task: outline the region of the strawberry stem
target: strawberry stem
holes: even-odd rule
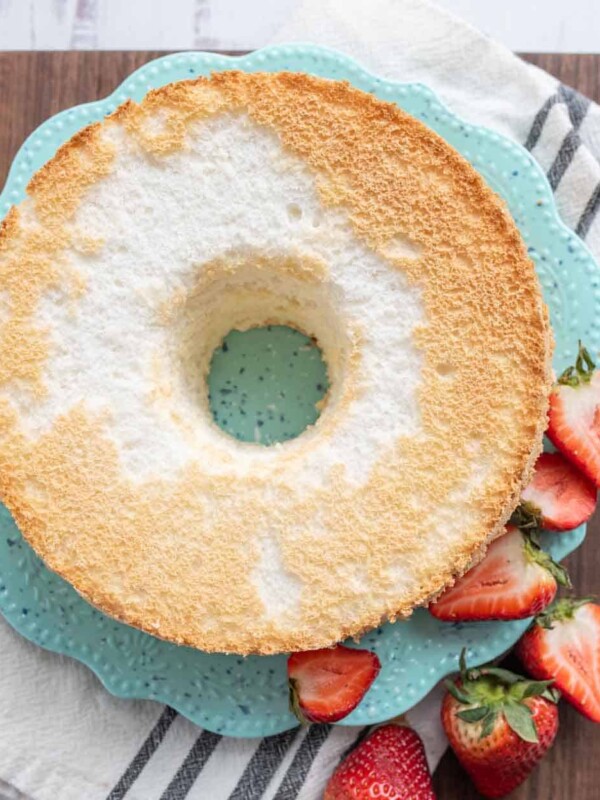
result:
[[[553,628],[553,623],[567,621],[573,618],[575,611],[579,608],[594,601],[594,597],[589,596],[582,598],[562,598],[554,601],[535,618],[534,623],[544,628],[549,629]]]
[[[528,558],[541,566],[549,572],[554,578],[558,584],[567,588],[573,588],[566,568],[554,561],[549,554],[544,551],[541,547],[537,535],[537,531],[528,533],[522,530],[521,532],[524,539],[525,547],[525,551]]]
[[[467,650],[466,648],[462,648],[459,658],[459,667],[462,678],[467,678],[467,662],[466,658]]]
[[[510,517],[509,524],[524,530],[538,532],[541,528],[541,523],[542,513],[540,509],[532,503],[528,501],[521,501]]]
[[[447,688],[458,703],[467,707],[456,712],[457,716],[466,723],[480,725],[479,739],[483,739],[492,734],[499,715],[503,715],[508,726],[524,741],[537,742],[538,736],[531,710],[525,701],[536,696],[541,696],[553,703],[557,703],[561,694],[552,688],[553,681],[532,681],[502,668],[489,666],[473,669],[467,669],[464,649],[461,654],[460,663],[461,672],[458,682],[446,681]]]
[[[558,380],[558,384],[570,386],[574,388],[582,384],[589,383],[594,372],[596,366],[589,353],[580,340],[575,366],[568,367],[561,375]]]
[[[299,694],[296,680],[292,678],[289,678],[289,709],[303,726],[311,724],[310,722],[303,713],[300,703]]]

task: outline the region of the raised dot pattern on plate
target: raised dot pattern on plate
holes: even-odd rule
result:
[[[137,101],[151,88],[229,68],[251,71],[301,71],[328,78],[345,79],[357,87],[399,106],[428,125],[464,155],[505,200],[525,240],[539,276],[550,312],[556,340],[555,367],[558,371],[573,359],[578,337],[595,351],[600,350],[600,271],[584,244],[560,221],[548,183],[538,165],[521,146],[489,130],[464,123],[441,104],[427,87],[419,84],[396,84],[373,76],[346,56],[307,44],[264,49],[240,58],[195,52],[165,57],[142,66],[107,98],[55,115],[33,132],[16,155],[0,200],[0,218],[23,197],[30,176],[52,156],[58,147],[85,124],[101,119],[129,96]],[[262,736],[285,730],[297,724],[287,709],[286,656],[244,658],[209,654],[169,644],[106,617],[83,600],[72,587],[46,568],[20,535],[6,509],[0,506],[0,610],[15,629],[32,641],[55,652],[67,654],[89,665],[110,692],[122,697],[148,698],[168,703],[196,723],[212,731],[235,736]],[[461,624],[440,623],[421,608],[408,622],[385,625],[365,635],[360,645],[378,652],[383,670],[360,706],[342,724],[369,724],[398,715],[420,700],[441,678],[455,670],[461,649],[466,646],[471,664],[481,663],[500,655],[516,641],[529,622]],[[582,543],[584,527],[570,533],[545,537],[554,558],[562,558]]]

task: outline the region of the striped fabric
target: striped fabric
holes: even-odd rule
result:
[[[170,731],[180,718],[171,708],[165,707],[139,749],[109,794],[107,800],[137,799],[152,800],[178,800],[200,798],[239,800],[304,800],[321,796],[324,779],[314,776],[327,776],[335,766],[368,732],[369,728],[336,728],[326,725],[316,725],[303,729],[299,728],[259,740],[232,740],[195,728],[194,740],[184,750],[171,752],[171,771],[167,773],[163,764],[161,779],[149,786],[143,779],[144,771],[152,769],[152,760],[158,758]],[[185,727],[194,728],[183,720]],[[165,786],[165,774],[170,776]]]
[[[0,800],[202,800],[317,800],[336,765],[368,732],[367,728],[314,726],[259,740],[230,739],[199,729],[167,706],[155,712],[153,704],[118,701],[108,696],[84,667],[41,652],[1,625],[3,678],[2,707],[4,735],[0,727]],[[571,89],[543,78],[549,89],[523,129],[522,142],[546,171],[563,219],[587,241],[593,251],[600,254],[600,108]],[[435,765],[444,742],[439,729],[439,696],[432,696],[410,713],[410,722],[425,736],[428,755]],[[43,735],[35,746],[30,743],[40,728]],[[46,686],[61,687],[49,693]]]
[[[548,98],[536,115],[524,145],[536,158],[546,170],[548,180],[555,194],[559,210],[565,220],[590,246],[594,252],[600,244],[600,227],[595,225],[600,205],[600,181],[599,177],[600,155],[600,108],[572,89],[560,84],[555,93]],[[585,190],[585,180],[591,178],[594,183]],[[556,131],[563,127],[563,138],[557,138]]]
[[[107,800],[227,800],[316,800],[321,797],[326,780],[337,764],[368,732],[367,728],[344,728],[316,725],[306,730],[298,729],[260,740],[228,740],[207,731],[198,732],[185,750],[170,751],[171,763],[162,765],[162,779],[152,785],[143,780],[145,772],[151,772],[153,760],[159,758],[169,733],[177,723],[178,715],[167,706],[161,713],[141,746],[113,788],[107,795]],[[543,104],[534,118],[524,144],[542,164],[559,203],[562,183],[573,170],[581,169],[576,157],[585,150],[595,161],[600,159],[593,136],[600,127],[585,127],[587,118],[592,112],[600,126],[600,110],[587,99],[568,87],[561,84]],[[569,192],[569,223],[584,239],[594,230],[600,207],[600,181],[574,203],[572,188]],[[556,131],[562,129],[562,136],[556,137]],[[164,775],[170,776],[165,785]],[[600,229],[595,235],[600,238]]]
[[[320,800],[328,778],[341,759],[369,732],[367,728],[314,726],[259,740],[230,739],[199,729],[169,707],[158,708],[154,703],[117,700],[104,691],[91,672],[78,663],[41,650],[20,637],[0,621],[0,800]],[[476,123],[488,125],[521,141],[545,170],[563,220],[586,240],[593,252],[600,255],[600,108],[543,73],[523,65],[511,54],[424,0],[376,0],[378,14],[363,0],[302,0],[302,11],[277,36],[279,41],[317,41],[351,54],[376,73],[397,81],[424,81],[458,113]],[[430,764],[436,765],[445,743],[439,720],[440,691],[434,692],[407,715],[424,739]],[[95,0],[81,0],[76,7],[83,12]]]
[[[367,728],[314,726],[259,740],[229,739],[201,730],[173,710],[150,703],[118,700],[105,692],[91,672],[78,663],[44,651],[25,641],[0,621],[0,800],[307,800],[320,800],[327,779],[341,759],[369,732]],[[426,0],[298,0],[296,13],[274,35],[273,42],[314,41],[347,52],[377,74],[399,81],[421,81],[432,87],[454,111],[476,123],[488,125],[521,141],[541,164],[552,187],[561,216],[600,256],[600,108],[550,77],[520,63],[507,51]],[[127,7],[141,8],[142,3],[110,3],[119,13],[101,16],[97,0],[54,1],[54,12],[59,18],[69,5],[74,22],[72,46],[94,46],[99,26],[113,25],[120,33],[131,29],[122,21]],[[424,738],[429,760],[435,765],[445,744],[439,722],[440,692],[434,692],[409,713],[409,719]],[[198,11],[192,29],[200,31],[204,2],[187,3]],[[167,47],[179,46],[167,36],[160,43]],[[6,3],[0,0],[0,18]]]
[[[270,800],[316,800],[321,797],[328,777],[340,761],[368,732],[369,728],[348,728],[317,725],[258,740],[229,739],[197,728],[170,708],[163,707],[142,737],[140,744],[104,796],[108,800]],[[596,250],[600,253],[600,108],[567,86],[557,85],[533,117],[523,144],[543,166],[565,221]],[[32,796],[0,781],[0,800],[28,800]],[[420,715],[424,718],[437,717],[439,701],[434,699]],[[419,729],[418,711],[413,723]]]
[[[339,762],[368,732],[367,728],[318,726],[290,731],[260,740],[227,739],[208,731],[202,731],[168,707],[164,707],[148,725],[134,751],[128,754],[126,744],[115,748],[126,763],[115,767],[114,779],[103,791],[96,780],[93,800],[264,800],[316,800],[321,797],[328,777]],[[523,143],[544,167],[563,218],[598,253],[600,248],[600,108],[566,86],[556,85],[531,120]],[[14,787],[27,785],[27,768],[20,775],[15,765],[21,763],[18,750],[5,770],[9,753],[6,749],[0,755],[0,800],[27,800],[41,798],[85,800],[92,795],[91,791],[62,793],[63,779],[59,778],[61,787],[57,794],[51,787],[25,794]],[[421,725],[438,717],[439,699],[433,699],[421,714]],[[150,716],[147,706],[145,714],[138,714],[138,727]],[[17,663],[27,664],[32,656],[16,655]],[[440,739],[438,731],[430,740],[438,745],[437,760]],[[91,779],[89,761],[89,754],[84,778]],[[422,731],[417,718],[410,718],[418,730]],[[17,645],[11,641],[6,657]],[[46,661],[42,669],[50,670],[50,662]],[[103,722],[110,728],[108,713]],[[8,668],[7,676],[15,669]]]

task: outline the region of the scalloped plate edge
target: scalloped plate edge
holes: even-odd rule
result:
[[[36,143],[45,129],[55,126],[57,121],[69,117],[72,121],[74,112],[88,112],[99,120],[106,115],[100,108],[108,103],[116,107],[131,97],[141,97],[148,91],[147,82],[140,93],[141,78],[157,77],[156,88],[170,81],[160,81],[160,75],[176,65],[178,60],[196,63],[214,72],[234,68],[257,71],[268,66],[268,61],[287,56],[299,56],[301,51],[309,50],[345,73],[342,79],[352,83],[359,78],[371,85],[373,94],[380,96],[378,89],[388,86],[391,91],[397,91],[404,87],[411,91],[417,91],[441,108],[448,117],[458,123],[467,131],[490,134],[495,141],[517,147],[535,173],[554,224],[571,237],[593,263],[594,258],[586,244],[571,231],[560,218],[551,188],[543,171],[530,153],[518,144],[486,127],[465,122],[445,106],[431,89],[422,83],[401,83],[380,78],[367,70],[352,58],[329,48],[309,44],[273,45],[238,57],[199,51],[190,51],[165,55],[146,63],[135,70],[108,96],[68,108],[48,118],[26,138],[13,159],[3,190],[0,194],[0,213],[4,216],[12,205],[24,198],[25,185],[19,180],[19,189],[11,189],[17,174],[29,162],[27,169],[32,175],[49,157],[35,160],[32,144]],[[8,613],[3,615],[18,632],[30,641],[47,650],[75,658],[93,671],[105,688],[115,696],[128,699],[149,699],[167,703],[180,713],[208,730],[215,730],[210,721],[180,706],[166,693],[157,692],[151,699],[143,693],[123,692],[112,678],[92,659],[57,642],[51,644],[41,643],[19,626],[17,619],[11,619]],[[443,678],[455,671],[442,669],[418,696],[410,698],[399,704],[396,713],[403,713],[418,702]],[[378,718],[356,719],[358,713],[354,712],[338,724],[347,725],[371,724],[382,720]],[[578,547],[585,537],[585,525],[576,531],[563,557]],[[273,724],[272,730],[264,729],[259,735],[270,735],[295,727],[292,722],[288,725]],[[491,648],[492,658],[499,656],[513,645],[504,641]],[[67,130],[64,141],[90,121],[81,120],[72,131]],[[219,732],[228,735],[244,736],[244,732],[220,728]],[[256,736],[257,732],[248,732],[245,736]],[[565,549],[556,542],[556,549]],[[522,621],[524,630],[529,621]],[[390,101],[389,97],[381,96],[382,100]]]

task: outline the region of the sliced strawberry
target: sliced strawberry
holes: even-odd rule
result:
[[[595,484],[560,453],[542,453],[537,461],[533,479],[521,494],[521,503],[513,517],[520,526],[535,527],[540,526],[548,530],[557,531],[572,530],[588,520],[595,509],[597,490]]]
[[[376,654],[366,650],[351,649],[340,644],[333,648],[295,653],[288,658],[288,675],[290,691],[290,707],[301,722],[336,722],[349,714],[360,702],[380,671],[380,662]]]
[[[574,367],[570,367],[561,375],[550,396],[548,436],[557,448],[600,488],[600,373],[595,370],[595,365],[586,349],[580,343],[578,356]]]
[[[564,569],[553,561],[535,542],[528,534],[512,526],[507,526],[506,533],[491,544],[484,559],[461,578],[436,601],[430,604],[429,609],[432,615],[439,619],[447,621],[513,620],[529,617],[539,612],[553,600],[557,590],[557,581],[568,586],[568,577]]]
[[[442,722],[452,748],[461,764],[469,774],[480,794],[487,798],[502,798],[524,781],[552,744],[558,729],[558,712],[556,704],[560,694],[549,687],[551,681],[533,682],[506,670],[492,667],[467,670],[461,656],[461,677],[446,683],[448,690],[442,704]]]
[[[591,602],[589,598],[578,600],[566,598],[557,601],[538,617],[521,639],[517,647],[517,653],[528,672],[536,678],[546,680],[550,678],[568,701],[587,717],[596,722],[600,722],[600,606]]]
[[[422,742],[417,733],[410,728],[394,724],[389,724],[377,729],[351,753],[337,768],[327,784],[323,800],[372,800],[376,798],[392,800],[436,800]]]

